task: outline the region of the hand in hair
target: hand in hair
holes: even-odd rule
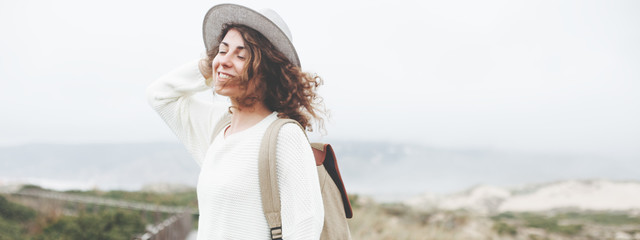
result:
[[[212,86],[212,84],[213,76],[211,67],[210,62],[208,62],[206,58],[200,60],[198,66],[200,72],[203,76],[205,78],[205,82],[207,86]]]

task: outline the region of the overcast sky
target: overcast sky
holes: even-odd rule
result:
[[[257,9],[268,7],[278,12],[289,25],[304,69],[321,75],[326,80],[321,92],[332,115],[326,139],[385,140],[451,148],[587,154],[613,157],[640,158],[640,1],[324,1],[233,1]],[[70,143],[176,141],[171,132],[147,105],[144,93],[146,86],[176,66],[202,56],[204,49],[201,37],[202,17],[216,1],[159,1],[1,0],[0,8],[0,146],[34,143]]]

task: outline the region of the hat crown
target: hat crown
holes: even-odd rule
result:
[[[282,19],[278,13],[271,9],[267,8],[263,9],[259,12],[261,13],[270,20],[283,31],[289,40],[289,41],[293,41],[291,32],[290,31],[286,22]]]

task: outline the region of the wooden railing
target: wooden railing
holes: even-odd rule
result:
[[[176,214],[166,219],[162,222],[154,226],[147,228],[147,232],[133,239],[136,240],[164,240],[185,239],[190,232],[192,227],[192,215],[186,212],[184,213]]]
[[[186,212],[193,214],[197,213],[196,209],[181,207],[166,206],[160,205],[135,202],[120,200],[90,196],[83,196],[79,195],[33,189],[25,189],[12,194],[22,196],[28,196],[72,202],[89,204],[106,206],[153,212],[172,213],[176,214]]]

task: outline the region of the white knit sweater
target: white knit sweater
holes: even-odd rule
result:
[[[227,106],[219,103],[204,102],[193,97],[196,92],[213,90],[206,83],[198,69],[197,60],[184,65],[160,78],[146,90],[150,105],[154,108],[183,143],[201,168],[197,188],[199,211],[198,240],[229,239],[270,239],[270,231],[262,209],[258,172],[258,154],[262,137],[266,129],[277,117],[275,112],[250,128],[226,137],[221,133],[213,137],[213,128],[227,110]],[[287,124],[280,131],[276,149],[278,182],[281,199],[282,230],[284,239],[319,239],[324,219],[324,211],[313,154],[303,131],[295,124]]]

